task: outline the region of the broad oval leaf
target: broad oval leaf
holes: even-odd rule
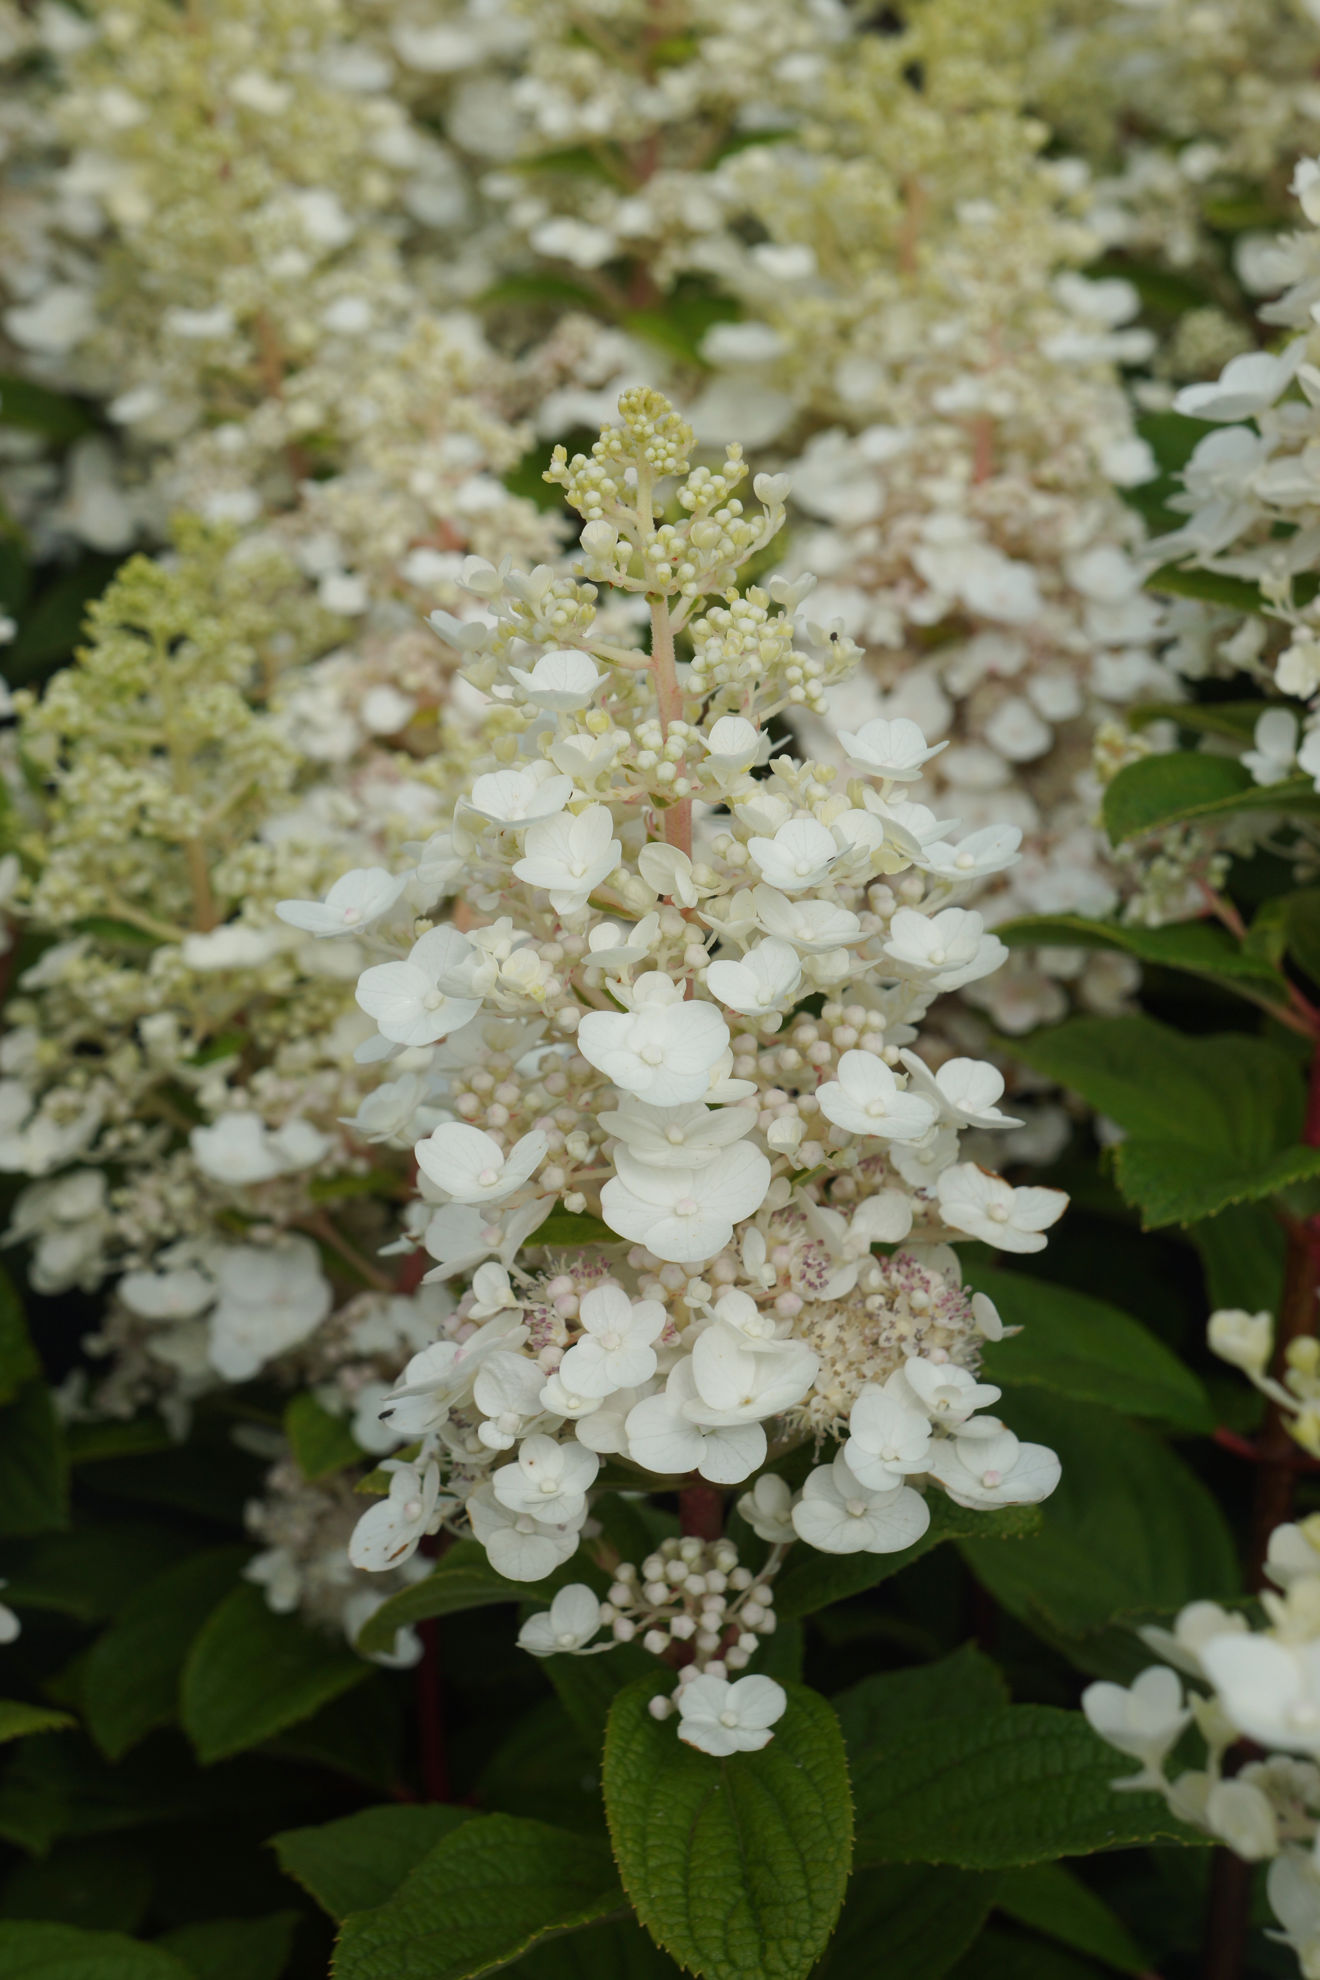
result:
[[[839,1924],[816,1971],[820,1980],[854,1980],[875,1970],[884,1980],[940,1980],[975,1940],[996,1897],[996,1880],[992,1874],[918,1864],[864,1866],[854,1874]]]
[[[296,1911],[285,1911],[261,1917],[224,1917],[183,1925],[162,1936],[157,1945],[180,1958],[194,1980],[279,1980],[286,1970],[300,1918]]]
[[[1145,1228],[1201,1221],[1236,1203],[1256,1200],[1320,1172],[1320,1151],[1300,1144],[1305,1100],[1303,1079],[1296,1060],[1264,1039],[1233,1033],[1189,1037],[1145,1016],[1073,1019],[1014,1044],[1014,1051],[1024,1062],[1082,1096],[1127,1132],[1114,1154],[1114,1173],[1123,1197],[1140,1210]]]
[[[623,1898],[604,1842],[506,1815],[490,1815],[468,1821],[434,1846],[386,1901],[370,1910],[351,1913],[344,1923],[333,1962],[334,1980],[470,1980],[506,1965],[547,1936],[586,1926],[623,1908]]]
[[[167,1950],[137,1941],[115,1932],[90,1931],[57,1923],[0,1920],[0,1971],[7,1980],[195,1980],[188,1967]]]
[[[1114,846],[1173,824],[1260,810],[1316,810],[1320,805],[1312,780],[1301,776],[1268,786],[1258,786],[1237,758],[1193,751],[1180,751],[1140,758],[1119,770],[1105,790],[1101,819]]]
[[[197,1635],[183,1669],[180,1718],[204,1763],[221,1759],[250,1747],[311,1716],[318,1708],[370,1675],[370,1667],[340,1642],[312,1630],[294,1617],[273,1614],[257,1588],[243,1584],[223,1600]]]
[[[69,1525],[69,1483],[67,1450],[50,1391],[44,1379],[38,1378],[25,1383],[0,1413],[0,1535],[23,1536],[63,1530]]]
[[[0,1699],[0,1744],[32,1735],[70,1729],[77,1723],[67,1712],[18,1700]]]
[[[1267,957],[1242,947],[1224,926],[1204,919],[1153,927],[1094,920],[1076,914],[1025,916],[996,926],[996,933],[1011,948],[1044,946],[1113,949],[1153,966],[1175,969],[1215,981],[1241,993],[1286,1002],[1286,982]]]
[[[789,1704],[768,1747],[721,1761],[682,1744],[672,1721],[658,1722],[649,1713],[649,1701],[673,1679],[659,1672],[628,1686],[612,1707],[606,1739],[602,1779],[615,1856],[629,1899],[654,1938],[674,1959],[706,1980],[801,1980],[821,1954],[842,1906],[852,1850],[852,1809],[842,1731],[828,1702],[804,1686],[787,1685]]]
[[[1140,1974],[1150,1971],[1153,1963],[1110,1907],[1073,1873],[1058,1863],[1044,1863],[1003,1872],[997,1882],[995,1906],[1012,1918],[1122,1972]]]
[[[303,1477],[311,1483],[361,1461],[364,1455],[345,1420],[327,1411],[309,1390],[292,1397],[284,1412],[283,1428],[295,1461]]]
[[[82,1669],[82,1706],[91,1734],[108,1758],[118,1759],[148,1733],[178,1716],[181,1672],[190,1646],[211,1613],[233,1588],[249,1550],[236,1546],[208,1550],[190,1557],[151,1579],[129,1599],[117,1620],[92,1645]]]
[[[383,1903],[436,1844],[471,1815],[470,1810],[437,1803],[390,1803],[362,1810],[338,1821],[281,1832],[270,1840],[282,1870],[297,1881],[330,1916],[340,1921],[353,1911],[368,1910]]]
[[[974,1265],[969,1275],[974,1286],[992,1299],[1006,1325],[1023,1327],[1020,1335],[987,1345],[983,1358],[983,1371],[992,1381],[1033,1386],[1206,1433],[1214,1420],[1202,1383],[1146,1327],[1108,1303],[1046,1279]]]
[[[1205,1842],[1206,1837],[1182,1827],[1156,1794],[1117,1794],[1111,1785],[1123,1766],[1077,1712],[1024,1704],[980,1715],[935,1713],[889,1738],[851,1751],[857,1814],[858,1862],[944,1863],[972,1869],[996,1869],[1156,1841]]]
[[[1238,1592],[1236,1549],[1216,1500],[1187,1465],[1153,1432],[1104,1407],[1040,1390],[1022,1388],[1008,1392],[1003,1413],[1019,1436],[1054,1447],[1063,1463],[1060,1484],[1042,1507],[1042,1528],[1036,1540],[1016,1549],[963,1541],[961,1549],[977,1576],[1006,1609],[1031,1626],[1069,1639],[1084,1668],[1090,1668],[1083,1640],[1113,1625],[1149,1619],[1196,1599],[1232,1600]]]

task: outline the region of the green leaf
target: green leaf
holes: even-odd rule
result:
[[[15,374],[0,374],[0,427],[16,428],[34,432],[59,445],[68,443],[93,429],[95,422],[90,411],[82,402],[34,383]]]
[[[94,553],[80,558],[73,568],[62,573],[37,597],[23,617],[18,634],[4,651],[4,677],[11,686],[19,685],[51,664],[70,659],[82,636],[88,606],[105,590],[121,559]]]
[[[150,1903],[153,1884],[152,1869],[145,1852],[121,1838],[95,1838],[58,1844],[44,1857],[26,1859],[6,1876],[0,1898],[0,1915],[10,1919],[44,1920],[86,1929],[132,1933],[139,1928]]]
[[[590,1578],[581,1560],[571,1561],[535,1585],[507,1580],[492,1568],[480,1543],[463,1539],[449,1549],[430,1576],[390,1597],[368,1620],[358,1634],[357,1645],[366,1655],[391,1649],[397,1630],[429,1618],[509,1602],[526,1602],[530,1596],[550,1596],[566,1583]]]
[[[277,1735],[264,1750],[273,1757],[288,1758],[342,1774],[375,1794],[392,1794],[400,1784],[403,1773],[403,1709],[408,1690],[391,1674],[376,1667],[364,1683],[337,1697],[309,1718]]]
[[[89,1741],[72,1736],[18,1742],[0,1779],[0,1835],[31,1851],[44,1852],[56,1838],[104,1835],[150,1826],[159,1830],[185,1822],[218,1821],[226,1832],[238,1818],[250,1828],[255,1809],[273,1828],[307,1807],[310,1784],[257,1759],[240,1759],[210,1773],[200,1771],[181,1741],[153,1741],[112,1767]]]
[[[604,1806],[599,1787],[599,1756],[591,1753],[557,1697],[546,1697],[517,1720],[484,1767],[477,1781],[476,1796],[480,1808],[539,1820],[591,1834],[605,1833]]]
[[[913,1563],[942,1542],[974,1536],[984,1540],[1025,1540],[1040,1530],[1040,1510],[1032,1505],[987,1512],[958,1507],[942,1493],[929,1495],[930,1525],[920,1540],[898,1553],[835,1555],[822,1553],[801,1544],[794,1547],[776,1584],[776,1610],[782,1621],[801,1617],[874,1587]]]
[[[41,1374],[41,1365],[30,1339],[23,1309],[9,1276],[0,1270],[0,1405],[11,1402],[21,1388]]]
[[[599,1921],[562,1938],[545,1940],[515,1963],[516,1980],[675,1980],[681,1972],[634,1919]]]
[[[51,1395],[43,1379],[23,1385],[12,1402],[0,1411],[0,1534],[8,1536],[37,1534],[67,1528],[69,1521],[67,1456]]]
[[[1259,1156],[1249,1165],[1245,1153],[1239,1163],[1231,1167],[1220,1153],[1190,1150],[1184,1141],[1134,1141],[1118,1149],[1114,1170],[1125,1198],[1141,1209],[1143,1226],[1147,1231],[1173,1224],[1185,1225],[1216,1214],[1229,1205],[1267,1197],[1320,1175],[1320,1150],[1300,1145],[1269,1156]]]
[[[1294,705],[1284,702],[1272,703],[1257,698],[1243,701],[1179,702],[1144,703],[1127,711],[1127,719],[1131,728],[1142,729],[1156,722],[1170,721],[1196,733],[1222,736],[1241,744],[1251,743],[1260,716],[1272,708],[1291,710]]]
[[[20,1701],[0,1699],[0,1744],[31,1735],[72,1728],[77,1723],[69,1713]]]
[[[1287,949],[1301,970],[1316,983],[1320,983],[1320,887],[1295,890],[1270,906],[1281,908]]]
[[[113,1458],[154,1454],[175,1449],[176,1441],[160,1418],[145,1416],[123,1421],[74,1422],[65,1429],[65,1441],[70,1464],[75,1466]]]
[[[1212,1217],[1229,1204],[1261,1198],[1320,1171],[1320,1151],[1300,1145],[1305,1095],[1296,1060],[1265,1040],[1234,1033],[1188,1037],[1145,1016],[1074,1019],[1015,1043],[1014,1052],[1034,1069],[1074,1091],[1124,1129],[1127,1137],[1114,1153],[1114,1175],[1125,1199],[1140,1209],[1146,1229]]]
[[[998,1881],[994,1905],[1017,1921],[1126,1973],[1140,1974],[1149,1970],[1152,1963],[1111,1909],[1074,1874],[1061,1864],[1044,1863],[1003,1873]]]
[[[944,1863],[972,1869],[995,1869],[1155,1841],[1204,1841],[1170,1816],[1162,1796],[1114,1793],[1115,1758],[1078,1713],[1037,1705],[1015,1705],[978,1715],[935,1712],[886,1740],[850,1750],[857,1815],[858,1861]]]
[[[180,1681],[186,1655],[204,1623],[233,1587],[249,1551],[235,1546],[207,1550],[189,1557],[151,1579],[129,1599],[117,1621],[92,1645],[82,1665],[82,1705],[92,1737],[109,1758],[117,1759],[155,1728],[172,1722],[178,1717]]]
[[[655,1671],[655,1658],[638,1643],[616,1645],[612,1650],[593,1656],[556,1655],[545,1659],[541,1666],[590,1753],[599,1754],[604,1741],[608,1717],[615,1698],[624,1687]]]
[[[1120,769],[1105,789],[1101,816],[1112,845],[1117,845],[1171,825],[1264,810],[1314,812],[1320,805],[1312,780],[1301,776],[1268,786],[1256,786],[1249,771],[1237,758],[1185,750],[1140,758]]]
[[[299,1470],[308,1482],[315,1482],[362,1460],[363,1454],[344,1419],[332,1414],[309,1392],[303,1391],[290,1401],[284,1413],[283,1428]]]
[[[995,1897],[996,1877],[937,1865],[874,1865],[858,1871],[852,1879],[838,1927],[816,1972],[822,1980],[853,1980],[875,1969],[886,1980],[940,1980],[972,1943],[984,1923]]]
[[[804,1686],[787,1686],[789,1706],[765,1749],[718,1760],[678,1741],[673,1724],[656,1722],[648,1710],[650,1699],[673,1682],[663,1672],[644,1678],[620,1694],[611,1713],[602,1774],[610,1830],[620,1874],[639,1918],[671,1956],[707,1980],[801,1980],[822,1952],[842,1905],[851,1855],[852,1813],[842,1734],[828,1702]]]
[[[338,1821],[281,1832],[270,1840],[282,1870],[297,1881],[331,1917],[339,1922],[351,1912],[368,1910],[383,1903],[440,1840],[473,1815],[468,1809],[439,1804],[392,1803],[365,1809]]]
[[[560,1247],[572,1249],[591,1244],[617,1245],[622,1241],[600,1218],[584,1213],[573,1213],[556,1207],[526,1240],[531,1245],[542,1247]]]
[[[1196,567],[1186,568],[1171,564],[1157,569],[1145,579],[1146,588],[1164,595],[1192,598],[1255,616],[1265,609],[1265,600],[1259,586],[1228,574],[1213,572]]]
[[[245,1980],[278,1980],[288,1963],[299,1918],[296,1912],[286,1911],[259,1918],[226,1918],[187,1924],[161,1936],[158,1945],[176,1956],[195,1980]]]
[[[834,1703],[849,1751],[859,1754],[902,1738],[914,1723],[951,1714],[993,1715],[1011,1702],[1007,1684],[998,1667],[975,1646],[967,1643],[954,1653],[927,1664],[875,1674],[836,1696]]]
[[[1281,1004],[1286,998],[1286,983],[1269,959],[1243,948],[1222,925],[1205,919],[1155,928],[1092,920],[1078,915],[1024,916],[996,927],[996,932],[1010,948],[1043,946],[1115,949],[1149,965],[1177,969],[1243,990],[1273,995]]]
[[[7,1980],[194,1980],[188,1969],[170,1952],[115,1933],[92,1932],[52,1922],[0,1922],[0,1971]]]
[[[1023,1439],[1044,1443],[1057,1451],[1063,1464],[1060,1484],[1043,1506],[1040,1537],[1013,1549],[965,1541],[961,1550],[977,1576],[1004,1607],[1030,1625],[1079,1639],[1114,1622],[1147,1619],[1195,1599],[1230,1600],[1239,1592],[1233,1540],[1215,1499],[1185,1463],[1152,1432],[1094,1404],[1040,1391],[1010,1390],[1003,1415]]]
[[[353,1913],[344,1922],[333,1964],[334,1980],[470,1980],[503,1967],[548,1935],[571,1931],[621,1909],[623,1899],[604,1842],[504,1815],[489,1815],[468,1821],[436,1844],[388,1899],[374,1909]]]
[[[161,945],[161,938],[133,923],[102,915],[94,915],[83,918],[74,924],[75,933],[92,936],[98,943],[135,952],[140,955],[152,952]]]
[[[1040,1278],[976,1265],[968,1273],[973,1285],[991,1298],[1007,1326],[1023,1326],[1022,1335],[986,1345],[982,1370],[992,1381],[1042,1387],[1080,1400],[1100,1403],[1135,1415],[1158,1419],[1185,1429],[1209,1432],[1214,1420],[1203,1386],[1190,1370],[1144,1326],[1110,1304]]]
[[[1105,1980],[1102,1971],[1092,1962],[1030,1933],[1010,1928],[1001,1928],[992,1922],[983,1933],[972,1950],[954,1971],[953,1980]]]
[[[1278,1309],[1288,1240],[1281,1224],[1267,1203],[1255,1202],[1228,1207],[1213,1218],[1192,1227],[1189,1234],[1200,1255],[1206,1278],[1207,1310],[1225,1307]]]
[[[302,1720],[369,1675],[369,1667],[333,1637],[317,1633],[294,1618],[271,1613],[257,1588],[245,1585],[233,1590],[219,1605],[196,1637],[182,1671],[181,1720],[205,1764],[249,1748]]]
[[[550,272],[513,273],[482,293],[478,306],[484,310],[499,307],[552,305],[559,311],[566,309],[583,309],[592,314],[599,308],[599,298],[592,290],[565,277]],[[537,461],[544,467],[545,451],[543,447],[537,454]]]
[[[19,1607],[45,1610],[90,1622],[117,1613],[140,1585],[188,1552],[190,1542],[178,1533],[161,1525],[96,1518],[83,1510],[76,1530],[44,1536],[25,1545],[10,1572],[4,1599]]]

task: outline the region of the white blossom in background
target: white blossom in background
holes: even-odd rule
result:
[[[1260,328],[1273,347],[1233,356],[1215,379],[1186,386],[1173,397],[1175,411],[1213,424],[1196,444],[1167,506],[1186,517],[1181,526],[1148,544],[1150,558],[1244,581],[1259,591],[1258,611],[1188,603],[1183,637],[1204,651],[1203,670],[1248,674],[1267,696],[1248,742],[1238,744],[1238,755],[1261,794],[1261,810],[1225,826],[1178,827],[1137,845],[1127,859],[1133,882],[1128,913],[1153,924],[1206,913],[1208,898],[1223,882],[1229,854],[1249,854],[1276,829],[1268,798],[1275,787],[1320,789],[1320,601],[1312,594],[1320,528],[1320,336],[1311,311],[1320,264],[1320,160],[1303,157],[1293,172],[1290,189],[1308,226],[1274,238]],[[1151,746],[1147,738],[1101,734],[1096,759],[1103,778]],[[1301,871],[1310,874],[1314,829],[1303,819],[1295,823]]]
[[[1058,1462],[979,1411],[1000,1392],[975,1380],[979,1340],[998,1323],[963,1290],[952,1240],[965,1227],[1005,1249],[1036,1249],[1066,1200],[1056,1191],[1020,1189],[958,1160],[960,1126],[992,1115],[1003,1085],[994,1069],[963,1061],[939,1082],[911,1048],[939,990],[993,971],[1003,951],[925,849],[956,829],[948,822],[913,828],[909,773],[925,753],[904,731],[898,778],[778,754],[758,777],[757,732],[782,709],[815,709],[857,656],[842,631],[791,615],[802,591],[736,587],[737,571],[782,524],[783,483],[758,475],[750,510],[737,446],[718,470],[690,466],[691,430],[658,393],[635,390],[587,457],[556,450],[549,473],[586,522],[573,576],[471,563],[467,574],[491,616],[463,671],[489,699],[486,757],[440,827],[458,857],[438,886],[411,869],[396,907],[374,923],[380,961],[360,976],[358,1000],[377,1028],[358,1055],[426,1079],[442,1118],[415,1117],[419,1192],[401,1238],[439,1284],[472,1277],[434,1344],[417,1352],[377,1408],[381,1425],[409,1450],[349,1547],[355,1565],[398,1567],[430,1531],[471,1532],[510,1581],[539,1582],[578,1551],[604,1459],[646,1484],[745,1487],[760,1526],[781,1534],[757,1585],[767,1594],[791,1535],[827,1551],[899,1551],[921,1538],[934,1485],[970,1506],[1034,1503],[1054,1488]],[[773,1613],[726,1544],[689,1540],[617,1577],[600,1617],[614,1640],[691,1644],[682,1733],[712,1752],[765,1743],[774,1717],[766,1691],[721,1690]],[[842,1437],[852,1428],[866,1477],[834,1454],[783,1499],[768,1465],[794,1445]],[[563,1600],[523,1638],[536,1655],[595,1650],[586,1603]],[[529,687],[546,652],[589,661],[598,685],[553,707]],[[605,587],[647,600],[650,648],[623,643],[597,603]]]
[[[1172,1812],[1250,1862],[1268,1861],[1267,1894],[1280,1929],[1272,1935],[1292,1946],[1305,1977],[1320,1967],[1320,1906],[1317,1902],[1315,1847],[1320,1827],[1320,1526],[1315,1516],[1276,1528],[1269,1540],[1261,1627],[1253,1627],[1247,1616],[1206,1601],[1189,1604],[1178,1614],[1171,1631],[1146,1627],[1139,1633],[1166,1662],[1146,1668],[1130,1686],[1097,1681],[1083,1693],[1082,1706],[1093,1729],[1111,1746],[1140,1764],[1138,1773],[1115,1781],[1119,1789],[1152,1789],[1164,1795]],[[1193,1726],[1202,1751],[1192,1766],[1172,1768],[1177,1744]],[[1248,1757],[1234,1768],[1231,1751],[1239,1740],[1252,1742]]]

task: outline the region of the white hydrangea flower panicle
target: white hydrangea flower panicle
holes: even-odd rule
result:
[[[575,1654],[634,1637],[683,1665],[682,1726],[711,1753],[764,1744],[775,1719],[763,1690],[719,1692],[773,1622],[772,1583],[788,1547],[901,1552],[925,1533],[933,1489],[975,1508],[1031,1503],[1053,1489],[1058,1464],[983,1411],[1000,1393],[975,1375],[994,1310],[963,1288],[954,1241],[966,1231],[1009,1249],[1038,1249],[1065,1201],[1057,1192],[1018,1188],[958,1158],[960,1134],[1006,1126],[999,1073],[968,1058],[927,1064],[918,1043],[934,998],[997,967],[1003,946],[922,865],[922,847],[944,828],[903,794],[932,752],[913,721],[870,723],[853,740],[851,770],[766,749],[766,725],[785,709],[817,710],[857,653],[839,628],[803,641],[783,599],[737,578],[783,521],[783,482],[758,476],[749,506],[739,448],[717,469],[689,466],[692,432],[659,394],[637,388],[586,457],[555,454],[549,472],[586,524],[574,573],[472,566],[485,617],[464,648],[466,677],[486,695],[486,746],[441,828],[462,864],[417,867],[374,929],[357,999],[404,1067],[388,1084],[390,1135],[414,1143],[419,1194],[396,1250],[423,1249],[457,1304],[377,1404],[382,1436],[421,1440],[384,1506],[364,1514],[362,1554],[392,1561],[436,1521],[425,1482],[438,1475],[448,1529],[473,1534],[510,1582],[540,1581],[585,1545],[615,1578],[595,1622],[585,1586],[523,1629],[533,1655]],[[617,1480],[720,1497],[734,1487],[771,1555],[754,1579],[727,1542],[685,1538],[644,1563],[609,1563],[590,1518],[606,1469]],[[817,1459],[796,1493],[774,1467],[799,1444]],[[632,593],[650,621],[645,645],[630,644]]]
[[[1110,1746],[1141,1763],[1138,1774],[1115,1781],[1116,1789],[1152,1789],[1164,1795],[1172,1812],[1249,1862],[1268,1862],[1266,1890],[1279,1927],[1272,1935],[1294,1948],[1305,1976],[1320,1949],[1320,1894],[1315,1867],[1320,1825],[1320,1520],[1315,1515],[1274,1529],[1268,1547],[1260,1624],[1249,1611],[1200,1600],[1184,1606],[1169,1628],[1143,1627],[1141,1637],[1164,1661],[1143,1671],[1129,1687],[1101,1681],[1088,1687],[1081,1700],[1089,1723]],[[1193,1728],[1203,1750],[1199,1763],[1170,1772]]]

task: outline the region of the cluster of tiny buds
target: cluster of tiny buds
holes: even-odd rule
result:
[[[680,1684],[700,1674],[722,1677],[746,1668],[762,1637],[773,1633],[776,1623],[770,1579],[779,1564],[774,1554],[759,1577],[739,1563],[737,1548],[726,1539],[708,1543],[692,1536],[667,1539],[640,1565],[620,1563],[599,1615],[617,1642],[640,1639],[645,1650],[664,1657],[679,1647],[685,1661],[679,1675]],[[665,1718],[675,1708],[667,1698],[656,1698],[650,1708],[654,1717]]]

